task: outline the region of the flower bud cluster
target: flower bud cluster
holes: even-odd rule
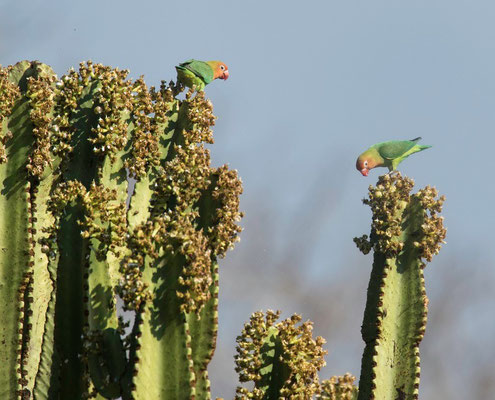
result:
[[[159,143],[160,137],[163,133],[163,128],[168,121],[167,112],[173,100],[170,90],[165,88],[161,91],[156,92],[153,86],[148,90],[143,78],[141,77],[134,82],[132,89],[133,94],[132,99],[133,106],[131,116],[133,122],[131,158],[125,161],[125,165],[131,176],[137,179],[146,175],[151,167],[158,167],[160,164],[160,156]]]
[[[420,250],[419,256],[431,262],[433,256],[438,253],[446,235],[446,230],[443,225],[443,218],[437,215],[441,211],[445,196],[438,197],[437,189],[428,186],[414,194],[410,194],[415,182],[406,177],[402,177],[399,172],[380,176],[376,187],[370,186],[369,191],[369,198],[362,201],[372,208],[372,228],[370,240],[366,234],[359,238],[354,238],[354,242],[363,253],[367,254],[372,248],[388,257],[394,257],[404,250],[406,239],[413,234],[415,239],[412,245]],[[406,225],[409,233],[405,236],[404,229]]]
[[[53,125],[52,127],[54,100],[55,93],[54,88],[54,84],[56,77],[52,75],[41,75],[36,78],[32,77],[28,78],[26,95],[29,99],[30,106],[31,110],[29,114],[30,119],[34,126],[32,132],[35,139],[32,152],[29,157],[27,168],[31,175],[40,177],[47,167],[52,167],[53,163],[53,157],[51,151],[52,144],[51,140]]]
[[[20,96],[20,91],[18,87],[9,80],[9,73],[13,67],[8,67],[4,68],[0,67],[0,164],[6,162],[7,158],[5,145],[12,135],[8,130],[7,126],[3,124],[3,120],[10,115],[14,106],[15,102]]]
[[[355,382],[356,378],[349,373],[347,373],[343,376],[334,376],[327,380],[322,381],[321,387],[322,389],[320,395],[316,396],[316,400],[352,400],[356,399],[358,390],[357,386],[355,386]]]
[[[421,257],[426,259],[427,261],[431,261],[434,255],[438,254],[446,236],[446,229],[443,224],[444,218],[437,215],[442,211],[442,207],[445,200],[445,196],[441,195],[438,199],[438,191],[434,188],[428,186],[414,194],[413,196],[415,200],[419,201],[423,210],[425,210],[425,215],[424,220],[421,226],[421,234],[419,240],[413,244],[420,249]]]
[[[240,240],[239,234],[242,230],[238,223],[244,215],[239,210],[239,203],[242,192],[242,182],[238,176],[236,170],[229,170],[226,164],[216,169],[215,174],[217,177],[212,194],[212,197],[219,206],[216,209],[215,216],[213,222],[206,232],[209,238],[210,245],[217,257],[224,257],[227,251],[233,248],[235,243]]]
[[[371,243],[374,250],[382,253],[389,257],[396,256],[403,249],[404,243],[399,239],[402,232],[402,214],[409,201],[410,192],[414,185],[413,180],[406,177],[402,177],[399,171],[392,174],[388,174],[380,176],[376,187],[369,186],[369,198],[362,201],[371,207],[373,216],[372,226]]]
[[[108,251],[113,252],[118,259],[121,255],[119,249],[126,245],[127,223],[126,210],[127,212],[126,204],[118,200],[117,190],[107,188],[102,185],[97,185],[93,182],[82,198],[82,204],[84,211],[84,219],[81,224],[83,230],[81,234],[83,238],[92,239],[93,246],[97,243],[97,247],[93,248],[98,260],[101,261],[106,260]],[[94,240],[98,241],[95,244]]]
[[[126,217],[126,204],[117,200],[117,191],[109,189],[102,185],[97,185],[93,182],[88,191],[80,181],[68,181],[59,184],[52,194],[50,201],[50,208],[54,215],[60,216],[61,212],[69,203],[74,202],[79,203],[84,212],[84,219],[79,222],[81,229],[81,237],[87,239],[94,239],[98,241],[98,247],[93,249],[99,261],[106,259],[108,251],[112,251],[118,258],[120,255],[118,249],[126,245],[127,222]]]
[[[86,66],[81,65],[79,73],[85,86],[89,84],[87,77],[91,77],[92,85],[97,85],[97,89],[93,102],[93,110],[97,119],[97,124],[92,130],[92,136],[88,139],[93,145],[94,153],[101,156],[108,155],[111,160],[115,160],[117,153],[123,150],[127,142],[127,135],[128,126],[127,121],[130,111],[133,107],[132,100],[132,82],[126,79],[129,71],[116,69],[88,62]]]
[[[307,399],[320,392],[320,386],[317,372],[325,365],[324,356],[328,352],[322,347],[326,341],[320,337],[312,338],[313,327],[310,321],[299,324],[302,318],[296,314],[289,318],[278,323],[274,323],[279,317],[280,313],[267,310],[266,315],[262,312],[257,312],[252,315],[249,323],[245,324],[241,334],[237,339],[237,353],[235,357],[236,367],[241,382],[253,381],[255,386],[252,390],[242,387],[236,387],[236,399],[243,399],[247,398],[260,399],[266,398],[266,383],[279,380],[281,385],[279,396],[283,398],[296,398]]]
[[[211,167],[209,151],[204,147],[204,142],[212,142],[211,126],[215,119],[210,102],[201,93],[193,97],[186,95],[186,100],[180,104],[178,127],[182,127],[181,136],[177,136],[171,145],[169,152],[174,155],[161,166],[156,167],[157,178],[154,185],[151,203],[151,218],[133,230],[129,243],[131,254],[123,263],[123,274],[137,276],[147,261],[150,265],[163,256],[170,260],[182,260],[183,268],[178,280],[180,288],[176,293],[181,300],[181,311],[198,313],[212,296],[210,288],[213,283],[213,260],[224,255],[227,250],[237,241],[240,230],[236,223],[242,218],[239,209],[239,196],[242,191],[241,183],[235,171],[229,171],[226,166],[216,169]],[[154,104],[169,107],[171,92],[169,88],[162,87],[159,93],[151,92],[151,97],[146,99]],[[154,112],[156,120],[149,126],[157,126],[166,121],[166,115]],[[140,303],[131,301],[131,309]],[[132,271],[127,271],[128,267],[132,267]]]

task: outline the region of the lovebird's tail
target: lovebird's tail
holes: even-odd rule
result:
[[[417,148],[419,149],[416,151],[421,151],[429,148],[433,146],[427,145],[415,145],[416,149]],[[409,140],[412,142],[416,142],[422,139],[421,137],[419,137]]]

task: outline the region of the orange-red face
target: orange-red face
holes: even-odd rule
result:
[[[358,158],[356,162],[356,167],[359,172],[364,176],[368,176],[369,170],[375,167],[378,164],[371,158],[367,156],[366,152],[361,155]]]
[[[223,62],[217,61],[213,61],[212,63],[211,61],[214,71],[214,79],[220,79],[227,80],[229,76],[229,74],[228,67]]]

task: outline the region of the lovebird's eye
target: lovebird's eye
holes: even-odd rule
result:
[[[225,70],[225,66],[221,65],[220,66],[221,70]]]
[[[365,167],[369,166],[368,165],[368,161],[365,161],[364,164]]]

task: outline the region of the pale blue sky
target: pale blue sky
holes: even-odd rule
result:
[[[132,78],[143,74],[150,85],[175,78],[174,65],[188,58],[223,60],[229,66],[230,80],[214,82],[206,88],[218,118],[215,130],[215,145],[211,147],[214,164],[227,163],[239,171],[245,185],[241,204],[246,215],[241,244],[221,263],[220,315],[219,358],[231,361],[222,348],[234,348],[233,339],[252,312],[259,308],[276,308],[290,303],[291,293],[280,291],[269,295],[271,284],[266,276],[239,304],[235,304],[236,277],[246,273],[254,264],[270,272],[270,278],[285,274],[284,264],[272,265],[273,254],[289,245],[294,254],[305,254],[300,266],[301,282],[310,297],[314,285],[323,285],[350,271],[366,286],[372,258],[358,255],[351,237],[369,232],[370,210],[360,202],[383,169],[373,171],[365,179],[353,167],[358,154],[377,141],[420,137],[433,147],[404,161],[399,170],[416,180],[417,186],[434,185],[447,197],[443,214],[448,228],[447,244],[425,273],[432,302],[453,269],[460,271],[457,276],[482,276],[493,292],[495,256],[492,234],[495,219],[494,204],[495,92],[495,3],[490,1],[248,1],[82,1],[0,0],[0,64],[7,65],[23,59],[37,59],[50,65],[60,75],[87,58],[110,66],[130,69]],[[471,333],[483,331],[487,336],[495,334],[492,299],[477,305],[475,316],[468,314],[456,330],[474,326]],[[231,398],[231,387],[212,371],[214,394]],[[362,349],[359,336],[360,313],[352,337],[355,348]],[[359,375],[360,355],[344,367]],[[363,313],[365,293],[360,290],[358,311]],[[466,286],[466,302],[479,288]],[[329,337],[331,328],[320,327],[320,334]],[[283,312],[302,311],[295,306]],[[454,280],[451,293],[457,293]],[[314,314],[303,318],[319,319]]]

